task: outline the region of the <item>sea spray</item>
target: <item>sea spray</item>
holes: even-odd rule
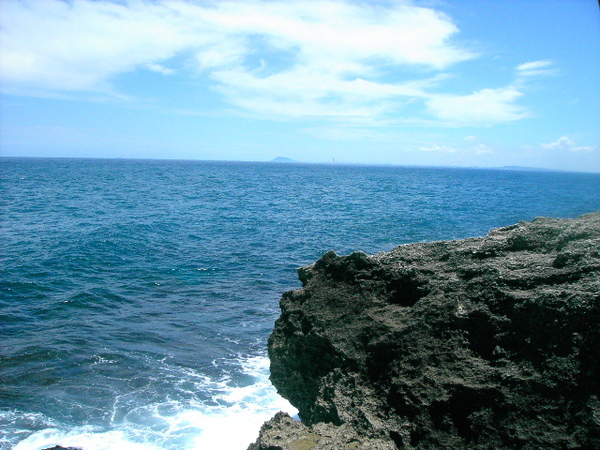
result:
[[[215,380],[187,369],[180,371],[182,385],[193,386],[205,393],[211,393],[208,401],[166,401],[161,403],[139,406],[119,418],[115,416],[109,430],[102,427],[86,426],[70,428],[55,424],[35,432],[15,445],[13,450],[38,450],[56,445],[80,447],[86,450],[142,450],[243,449],[256,438],[261,425],[278,411],[283,410],[292,415],[298,414],[295,408],[278,395],[269,381],[269,360],[263,356],[240,357],[236,358],[244,381],[234,381],[234,377],[227,375]],[[43,417],[36,417],[37,422],[44,423]],[[9,448],[7,441],[4,448]]]

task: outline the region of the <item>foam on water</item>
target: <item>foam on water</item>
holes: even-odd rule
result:
[[[236,382],[228,375],[216,381],[187,369],[181,370],[182,382],[191,381],[191,386],[202,391],[212,393],[209,401],[167,401],[155,404],[141,405],[121,416],[114,414],[111,429],[91,426],[83,426],[69,429],[42,417],[35,417],[39,427],[46,426],[17,443],[13,450],[39,450],[56,445],[80,447],[86,450],[127,450],[244,449],[256,439],[261,424],[282,409],[292,415],[298,414],[295,408],[278,395],[269,381],[269,361],[265,356],[239,357],[239,372],[246,378],[244,383]],[[0,448],[9,448],[10,442],[4,442]],[[11,412],[16,418],[24,415]]]
[[[93,428],[85,427],[69,431],[51,428],[37,432],[15,446],[14,450],[38,450],[56,445],[61,445],[66,447],[75,446],[88,450],[102,450],[106,449],[123,450],[157,450],[160,448],[151,444],[139,444],[128,439],[126,432],[122,431],[94,432]]]

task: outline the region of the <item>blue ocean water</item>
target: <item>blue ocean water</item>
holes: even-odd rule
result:
[[[339,253],[387,251],[402,243],[483,236],[491,229],[540,216],[569,217],[600,210],[600,175],[496,170],[226,162],[0,158],[0,449],[37,450],[58,444],[93,449],[243,449],[256,438],[260,424],[281,409],[296,412],[269,384],[266,340],[279,313],[278,302],[282,291],[300,287],[294,269],[312,262],[332,248]]]

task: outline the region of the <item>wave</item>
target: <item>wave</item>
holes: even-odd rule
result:
[[[88,425],[71,428],[57,423],[38,414],[29,418],[36,420],[38,430],[16,443],[13,450],[39,450],[56,445],[80,447],[86,450],[141,450],[244,449],[257,438],[261,424],[282,409],[292,415],[298,414],[295,408],[277,394],[269,379],[269,359],[264,356],[247,357],[237,357],[230,375],[225,375],[216,380],[190,369],[172,367],[179,372],[181,389],[201,392],[206,400],[194,397],[187,401],[167,399],[157,403],[137,404],[123,414],[123,399],[116,399],[110,426],[98,426]],[[13,420],[17,417],[26,421],[26,415],[13,411],[1,412],[0,421]],[[10,439],[5,439],[0,448],[10,448]],[[23,431],[13,433],[13,439],[23,438]]]

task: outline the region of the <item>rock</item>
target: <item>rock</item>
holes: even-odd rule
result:
[[[257,442],[249,446],[247,450],[303,450],[314,449],[333,450],[366,448],[382,450],[393,450],[397,448],[385,440],[374,438],[360,437],[354,429],[348,425],[337,426],[326,423],[319,423],[309,427],[300,422],[293,419],[283,412],[278,412],[274,418],[264,424],[260,431],[260,437]]]
[[[283,294],[281,301],[282,313],[269,340],[271,379],[281,395],[298,408],[302,423],[280,413],[262,427],[258,440],[250,449],[500,449],[562,449],[571,448],[600,449],[600,212],[573,219],[541,218],[492,231],[484,238],[403,245],[389,252],[370,256],[359,252],[340,257],[331,250],[314,264],[297,270],[303,288]]]

